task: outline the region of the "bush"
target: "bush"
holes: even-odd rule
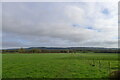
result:
[[[115,80],[115,78],[116,78],[120,79],[120,70],[116,71],[114,71],[110,73],[110,79]]]

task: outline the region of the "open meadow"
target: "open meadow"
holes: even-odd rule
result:
[[[3,70],[2,77],[5,78],[104,78],[108,77],[108,76],[111,71],[118,70],[118,54],[110,53],[51,53],[27,54],[23,54],[17,53],[15,54],[3,54],[2,57],[3,61],[2,62],[2,72]]]

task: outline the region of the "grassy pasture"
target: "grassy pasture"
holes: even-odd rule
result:
[[[56,53],[45,53],[41,54],[3,54],[2,57],[3,61],[2,68],[3,71],[2,76],[4,78],[103,78],[108,77],[108,75],[111,71],[118,70],[118,54],[102,53],[78,53],[74,54],[70,53],[71,54],[63,53],[60,54]]]

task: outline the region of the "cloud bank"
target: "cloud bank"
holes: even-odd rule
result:
[[[76,46],[83,47],[118,47],[118,11],[117,9],[118,7],[116,3],[106,2],[108,3],[102,2],[96,2],[98,3],[92,2],[61,2],[57,3],[53,2],[41,2],[37,3],[33,2],[26,2],[28,3],[20,2],[12,3],[7,2],[9,3],[3,3],[3,7],[2,24],[3,30],[2,28],[3,38],[2,36],[3,42],[3,48],[7,48],[28,47],[39,47],[43,46],[62,47]]]

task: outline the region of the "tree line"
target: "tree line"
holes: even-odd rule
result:
[[[3,50],[0,52],[5,53],[87,53],[91,52],[96,53],[120,53],[120,49],[91,49],[93,50],[81,49],[82,50],[78,49],[80,50],[76,49],[30,49],[21,48],[17,49],[9,49]]]

